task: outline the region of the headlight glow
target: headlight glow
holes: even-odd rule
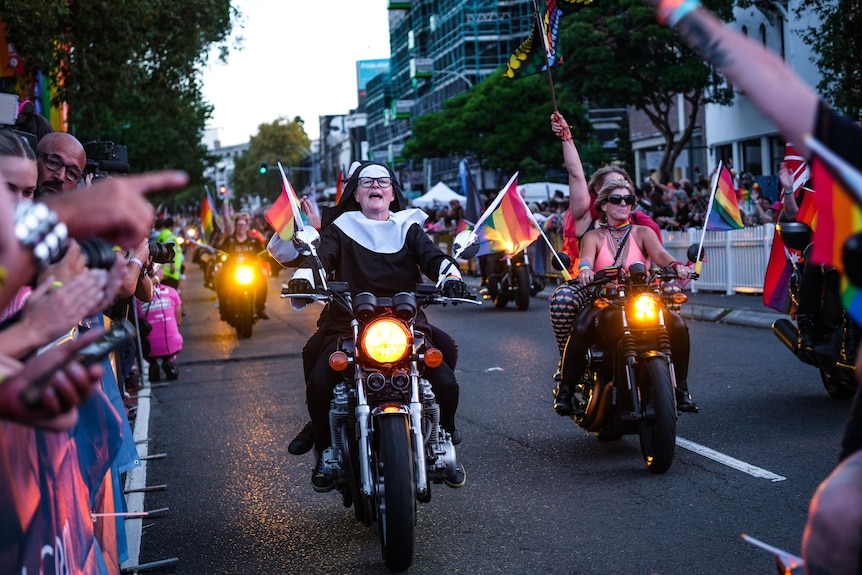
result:
[[[366,327],[361,336],[361,347],[366,356],[381,364],[385,364],[397,362],[406,356],[409,350],[410,336],[406,326],[402,323],[391,318],[381,318],[374,321]]]
[[[254,276],[255,274],[253,266],[243,265],[238,265],[235,269],[234,274],[236,282],[241,285],[247,285],[251,284],[254,280]]]
[[[628,315],[629,321],[633,324],[653,324],[657,322],[660,307],[660,303],[657,298],[647,294],[639,294],[632,299],[628,305]]]

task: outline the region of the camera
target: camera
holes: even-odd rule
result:
[[[122,145],[118,145],[111,141],[91,141],[84,144],[87,160],[84,172],[86,174],[92,174],[94,180],[107,177],[111,174],[125,174],[129,172],[128,154],[126,146]]]
[[[112,245],[108,242],[100,238],[93,238],[91,239],[79,241],[80,248],[85,260],[87,267],[93,269],[108,269],[112,267],[117,257]]]
[[[172,242],[170,243],[149,242],[149,254],[152,259],[153,263],[166,264],[174,263],[175,255],[176,244]]]

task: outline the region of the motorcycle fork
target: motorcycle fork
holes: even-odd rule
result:
[[[424,499],[428,493],[427,469],[425,464],[423,424],[423,407],[420,393],[418,365],[417,361],[412,361],[410,372],[411,389],[410,406],[410,429],[412,437],[416,488],[417,497]]]
[[[636,418],[640,418],[642,413],[641,396],[635,376],[635,367],[638,362],[638,355],[635,349],[634,335],[629,325],[625,308],[621,312],[623,331],[621,340],[625,363],[626,383],[631,396],[633,412]],[[659,353],[666,357],[671,357],[669,353],[670,346],[664,319],[664,312],[659,310],[658,323],[661,329],[658,344]],[[675,375],[672,361],[669,361],[669,369],[673,388],[676,389]],[[652,351],[649,356],[656,355]]]
[[[354,366],[354,380],[356,392],[356,402],[355,415],[358,428],[358,445],[359,473],[362,495],[369,497],[374,495],[374,484],[371,471],[370,434],[370,426],[371,418],[367,395],[365,391],[363,372],[361,368],[358,364]],[[351,322],[354,345],[359,341],[359,322],[354,318]]]

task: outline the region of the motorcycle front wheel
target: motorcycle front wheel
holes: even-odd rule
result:
[[[243,339],[252,337],[253,324],[254,322],[254,299],[251,297],[246,297],[241,304],[241,311],[236,318],[236,328],[237,336]]]
[[[376,424],[378,437],[376,469],[377,473],[377,488],[378,516],[382,554],[386,567],[395,572],[406,570],[412,563],[415,539],[416,507],[413,459],[407,416],[388,415],[378,418]]]
[[[643,457],[649,471],[655,474],[662,474],[669,469],[673,461],[675,449],[677,416],[672,380],[668,363],[659,357],[645,359],[638,373],[638,386],[642,389],[652,389],[652,401],[654,416],[641,422],[640,433],[640,444]]]

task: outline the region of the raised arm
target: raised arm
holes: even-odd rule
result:
[[[792,71],[779,56],[765,48],[757,42],[730,28],[695,0],[644,0],[647,4],[656,7],[659,21],[668,25],[676,25],[677,32],[684,41],[700,53],[705,60],[719,69],[736,87],[740,88],[758,109],[777,126],[787,140],[793,142],[802,155],[810,158],[810,151],[804,143],[803,136],[814,130],[819,100],[817,93]]]
[[[563,116],[558,111],[551,115],[551,126],[553,131],[562,141],[563,155],[568,175],[569,197],[569,210],[578,225],[585,217],[588,225],[590,217],[590,199],[585,175],[578,151],[574,143],[569,126]]]

